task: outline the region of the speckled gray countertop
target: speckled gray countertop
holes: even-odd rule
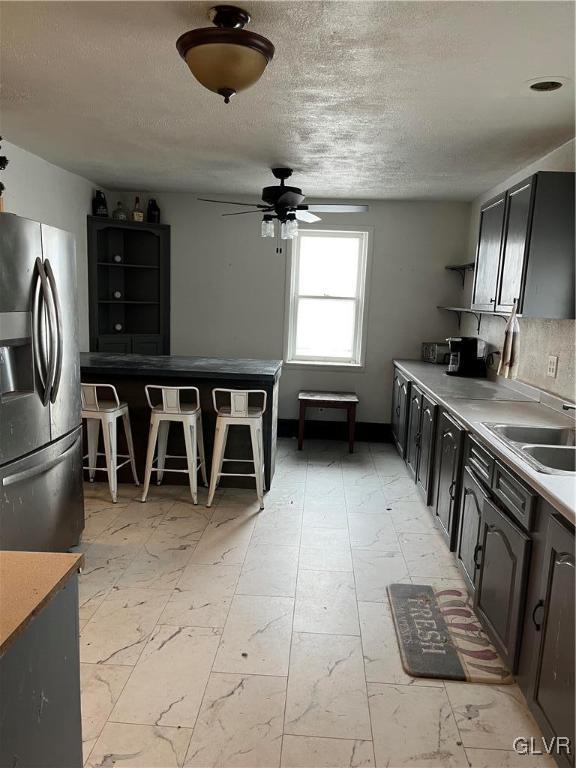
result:
[[[201,378],[214,379],[275,381],[281,374],[282,360],[271,360],[170,356],[153,356],[129,354],[94,353],[94,352],[80,354],[81,368],[82,374],[133,376],[175,377],[195,379]]]
[[[537,426],[574,426],[574,419],[545,405],[530,397],[514,390],[508,385],[483,379],[461,378],[445,375],[446,367],[412,360],[393,361],[401,371],[414,381],[437,402],[458,419],[465,428],[476,435],[501,460],[511,468],[570,522],[576,525],[576,476],[542,473],[534,469],[487,429],[485,424],[504,423]]]

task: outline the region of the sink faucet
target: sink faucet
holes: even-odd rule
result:
[[[564,411],[572,410],[576,410],[576,404],[567,403],[563,403],[562,407]]]

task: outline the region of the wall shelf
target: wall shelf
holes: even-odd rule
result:
[[[129,264],[121,262],[110,262],[100,261],[96,263],[98,266],[111,267],[133,268],[144,269],[152,269],[157,270],[161,268],[158,265],[140,264]]]
[[[465,283],[465,278],[466,272],[474,271],[475,266],[475,262],[470,263],[455,265],[447,265],[445,268],[446,270],[458,273],[460,276],[463,288]]]
[[[509,319],[511,313],[489,311],[473,310],[469,308],[446,306],[437,306],[437,309],[439,309],[455,313],[458,318],[458,326],[460,329],[462,314],[469,314],[475,317],[477,324],[477,333],[480,332],[482,316],[499,317],[505,320]],[[521,314],[516,316],[520,318]]]

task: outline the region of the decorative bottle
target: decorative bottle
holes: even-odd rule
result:
[[[149,223],[153,223],[157,224],[160,223],[160,209],[157,204],[156,200],[154,198],[150,198],[148,202],[147,209],[147,214],[146,218]]]
[[[108,218],[108,208],[106,199],[104,193],[100,190],[96,190],[94,196],[92,200],[92,215],[100,217]]]
[[[136,196],[135,199],[134,207],[132,211],[131,217],[133,221],[138,222],[144,222],[144,213],[142,209],[140,204],[140,200],[139,196]]]
[[[128,211],[123,205],[121,201],[118,201],[117,206],[114,210],[112,215],[113,219],[117,220],[126,221],[128,218]]]

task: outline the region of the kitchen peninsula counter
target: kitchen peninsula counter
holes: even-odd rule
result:
[[[84,383],[109,383],[116,386],[120,399],[128,402],[134,441],[139,479],[143,481],[150,412],[145,396],[144,385],[151,384],[170,386],[195,386],[199,388],[202,413],[207,464],[210,471],[216,416],[212,401],[212,389],[216,387],[235,389],[258,389],[266,391],[268,401],[263,423],[266,489],[270,488],[274,472],[277,432],[278,390],[283,361],[253,359],[213,358],[194,356],[153,356],[130,354],[91,353],[81,353],[81,376]],[[248,430],[241,427],[230,428],[226,456],[244,460],[251,458],[251,445]],[[185,456],[182,429],[175,425],[170,430],[168,454]],[[254,487],[253,478],[223,478],[222,485],[232,485],[240,487]],[[184,474],[166,473],[164,483],[188,484],[188,478]],[[227,465],[228,472],[252,472],[252,466],[240,462]],[[119,472],[120,482],[132,482],[129,467],[123,467]],[[182,461],[168,462],[166,466],[181,469],[186,466]],[[120,441],[119,452],[126,453],[125,445]]]

